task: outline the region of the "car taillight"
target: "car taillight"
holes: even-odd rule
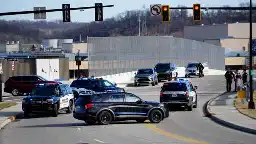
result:
[[[94,106],[94,104],[93,104],[89,103],[91,104],[86,104],[85,107],[85,109],[88,109]]]
[[[189,96],[189,92],[187,91],[186,90],[185,96]]]
[[[160,92],[160,97],[163,97],[163,92]]]

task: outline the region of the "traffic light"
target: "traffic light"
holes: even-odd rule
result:
[[[201,19],[201,9],[200,4],[194,4],[193,7],[193,20],[196,21],[200,21]]]
[[[170,22],[170,10],[169,5],[162,5],[162,22]]]
[[[71,22],[70,8],[70,4],[62,4],[62,8],[63,12],[62,10],[63,16],[63,22]]]
[[[81,57],[79,56],[75,56],[76,65],[79,66],[81,65]]]
[[[103,21],[103,4],[101,3],[95,3],[95,21]]]

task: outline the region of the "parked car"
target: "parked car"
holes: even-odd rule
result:
[[[170,78],[177,77],[178,77],[178,72],[176,70],[177,68],[175,64],[173,63],[158,63],[157,65],[156,63],[155,70],[158,74],[158,78],[159,82],[162,80],[170,80]]]
[[[107,80],[100,78],[80,78],[78,79],[73,81],[70,86],[72,88],[75,95],[75,98],[77,98],[81,90],[83,91],[86,90],[90,90],[98,93],[111,92],[122,92],[125,90],[122,88],[120,88],[115,85],[117,84],[113,84]]]
[[[196,91],[197,87],[198,88],[197,86],[193,86],[191,82],[189,80],[183,79],[179,79],[176,81],[165,82],[161,88],[160,95],[160,102],[163,103],[164,103],[170,106],[178,105],[179,106],[184,106],[190,111],[192,111],[193,108],[197,108],[197,103],[198,99]]]
[[[142,85],[145,84],[149,85],[150,83],[153,87],[154,86],[158,84],[157,72],[153,69],[155,68],[146,68],[142,69],[138,69],[136,73],[135,72],[134,82],[134,86]]]
[[[24,93],[29,93],[33,90],[32,89],[36,87],[36,85],[41,84],[46,84],[44,83],[52,84],[56,84],[61,82],[49,81],[40,76],[34,75],[21,75],[19,76],[13,76],[11,77],[5,82],[4,87],[4,92],[9,93],[11,93],[13,96],[24,95]]]
[[[124,93],[110,93],[94,94],[90,94],[86,93],[85,95],[80,95],[75,103],[75,108],[73,112],[73,118],[84,121],[88,124],[94,124],[98,121],[100,124],[107,125],[113,121],[134,120],[141,123],[148,119],[153,123],[159,123],[165,118],[169,116],[169,110],[165,106],[165,105],[158,102],[152,101],[147,101],[143,100],[139,97],[131,93],[122,92]]]
[[[74,96],[71,88],[66,84],[40,84],[35,88],[33,89],[31,93],[27,97],[23,98],[22,105],[22,109],[24,112],[24,116],[28,118],[31,113],[40,112],[45,112],[49,113],[54,117],[58,116],[59,110],[64,110],[67,112],[65,113],[70,113],[73,111],[74,103]]]

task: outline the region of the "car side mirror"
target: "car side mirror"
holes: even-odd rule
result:
[[[195,91],[197,88],[198,90],[198,86],[194,86]]]
[[[136,73],[135,71],[134,75],[138,74]]]
[[[114,82],[114,86],[117,86],[116,82],[115,84]]]

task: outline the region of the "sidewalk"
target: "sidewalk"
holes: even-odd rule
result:
[[[20,101],[17,105],[7,108],[0,110],[0,129],[4,128],[5,126],[16,119],[16,116],[22,113],[22,108],[21,103]]]
[[[237,95],[237,93],[228,93],[221,95],[213,99],[208,102],[205,108],[206,114],[207,115],[214,121],[222,125],[238,130],[248,133],[255,134],[256,136],[256,120],[248,117],[240,113],[234,106],[234,101]]]

